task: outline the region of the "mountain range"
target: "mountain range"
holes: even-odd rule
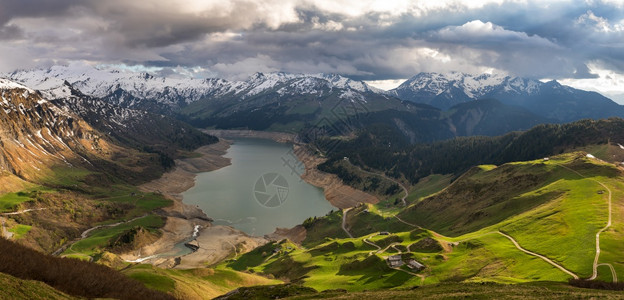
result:
[[[497,99],[505,104],[522,107],[540,116],[563,122],[569,122],[585,118],[599,119],[617,116],[624,117],[624,107],[598,93],[585,91],[562,85],[556,81],[542,82],[538,80],[508,76],[484,74],[478,76],[454,72],[445,75],[434,73],[420,73],[407,80],[398,87],[389,92],[403,100],[428,104],[445,110],[457,104],[480,99]]]
[[[104,102],[100,99],[85,95],[67,85],[41,92],[34,90],[19,83],[5,79],[0,79],[0,125],[0,169],[2,174],[0,182],[7,187],[23,181],[34,182],[41,182],[55,176],[59,170],[72,169],[92,170],[102,174],[112,174],[129,182],[137,182],[146,179],[144,172],[151,173],[148,177],[157,176],[172,165],[178,150],[191,150],[203,145],[215,142],[216,138],[204,134],[187,124],[170,117],[132,109],[120,107]],[[53,93],[64,96],[56,100],[45,96]]]
[[[0,149],[0,167],[2,171],[17,175],[22,178],[32,180],[45,174],[50,165],[89,165],[93,163],[89,159],[94,156],[103,159],[110,158],[118,148],[76,115],[52,104],[35,91],[17,83],[0,79],[0,90],[1,100],[0,123],[2,127],[0,138],[2,145]]]
[[[565,281],[571,275],[587,279],[597,267],[593,242],[607,217],[605,189],[620,188],[622,173],[616,166],[604,163],[622,161],[623,121],[618,119],[532,126],[561,120],[541,115],[519,104],[495,96],[494,85],[483,77],[481,85],[473,84],[469,97],[443,110],[415,99],[404,100],[357,81],[334,75],[257,74],[236,86],[220,79],[180,82],[176,87],[166,86],[174,80],[142,74],[111,73],[111,78],[81,74],[83,81],[58,76],[36,77],[17,72],[30,86],[9,79],[0,79],[0,191],[11,201],[4,211],[16,212],[6,225],[18,234],[18,228],[30,233],[27,242],[49,253],[90,226],[111,233],[95,246],[108,251],[123,239],[156,238],[165,224],[162,208],[172,204],[159,193],[144,193],[134,187],[172,167],[174,159],[199,146],[216,142],[216,138],[203,134],[195,127],[244,128],[321,133],[318,144],[302,146],[325,154],[318,170],[337,175],[344,184],[381,196],[379,205],[361,205],[304,222],[300,227],[307,231],[300,245],[286,240],[269,243],[248,252],[234,249],[237,259],[223,261],[217,269],[197,269],[184,274],[195,284],[200,277],[212,281],[219,272],[230,272],[230,278],[280,279],[321,290],[342,289],[351,292],[366,289],[384,289],[452,281],[493,280],[521,282],[538,280]],[[167,292],[177,291],[179,277],[155,267],[129,266],[110,253],[103,252],[97,263],[108,263],[151,287],[154,278],[175,282]],[[617,232],[609,230],[603,236],[601,265],[613,264],[619,272]],[[422,262],[423,270],[390,267],[384,259],[391,254],[407,261]],[[92,257],[81,253],[95,249],[79,245],[59,250],[76,258]],[[62,291],[86,297],[111,297],[111,292],[80,294],[54,281],[51,285]],[[524,254],[518,245],[554,259],[557,266]],[[8,259],[13,276],[34,279],[21,273],[24,266],[14,263],[14,255]],[[580,103],[586,106],[584,92],[560,86]],[[537,83],[526,92],[546,98],[546,88]],[[91,284],[100,280],[111,290],[110,274],[102,272]],[[604,268],[599,270],[600,279],[617,281],[615,275]],[[530,127],[534,129],[493,137],[478,137],[473,135],[497,135]],[[69,279],[71,271],[64,269],[53,278]],[[202,85],[218,80],[223,84],[216,90]],[[47,268],[42,262],[51,258],[41,257],[32,265]],[[582,152],[556,154],[580,150],[595,153],[601,160]],[[614,212],[614,227],[621,226],[620,218]],[[560,248],[561,244],[571,245],[571,252]],[[34,280],[50,282],[49,275]],[[242,284],[224,283],[228,289]],[[23,251],[11,245],[11,253]],[[112,79],[117,74],[129,77]],[[20,215],[31,210],[34,215]]]
[[[279,87],[276,91],[279,95],[284,96],[298,94],[322,94],[321,87],[337,88],[346,90],[340,97],[351,99],[362,98],[364,93],[380,93],[384,91],[371,87],[362,81],[355,81],[335,74],[315,74],[311,75],[279,73],[256,73],[244,81],[230,81],[218,78],[200,79],[187,78],[159,77],[143,72],[137,72],[99,69],[83,65],[72,65],[68,66],[55,66],[48,69],[38,69],[13,72],[5,76],[42,91],[49,98],[56,98],[63,97],[63,93],[59,93],[55,90],[66,82],[76,89],[88,95],[109,100],[111,103],[130,108],[145,107],[145,104],[138,102],[154,102],[154,106],[164,106],[175,110],[203,99],[216,99],[229,98],[248,99],[265,91]]]
[[[541,123],[563,123],[586,118],[597,119],[624,116],[624,107],[597,93],[585,91],[562,85],[555,81],[544,82],[532,79],[490,74],[473,75],[453,72],[447,74],[419,73],[391,91],[380,90],[360,81],[333,74],[256,73],[243,81],[233,81],[217,78],[201,79],[156,76],[151,74],[111,69],[100,69],[80,64],[40,69],[16,71],[4,76],[38,90],[44,98],[54,100],[57,104],[75,112],[100,130],[107,130],[116,138],[122,140],[137,140],[138,132],[152,132],[139,125],[159,120],[162,124],[176,122],[171,128],[184,128],[184,123],[200,128],[266,130],[299,133],[341,135],[378,124],[384,124],[402,132],[411,143],[428,142],[461,136],[482,135],[500,135],[511,131],[526,130]],[[173,136],[164,134],[154,132],[155,136]],[[155,138],[142,139],[144,143]],[[191,132],[192,128],[187,126],[185,130]]]
[[[360,113],[390,109],[410,110],[409,103],[426,104],[447,111],[457,104],[483,99],[496,99],[505,105],[522,107],[540,117],[556,122],[568,122],[586,118],[598,119],[624,115],[624,107],[595,92],[584,91],[560,84],[556,81],[543,82],[539,80],[493,74],[473,75],[455,72],[446,74],[432,73],[420,73],[407,80],[398,87],[389,91],[380,90],[365,83],[334,74],[257,73],[244,80],[233,81],[217,78],[200,79],[176,77],[161,77],[146,73],[95,68],[90,66],[73,64],[68,66],[55,66],[48,69],[22,70],[2,75],[42,92],[47,98],[56,99],[64,96],[59,87],[69,85],[87,95],[103,99],[112,104],[122,107],[143,110],[180,117],[201,127],[207,126],[229,128],[246,127],[240,122],[233,122],[232,119],[273,118],[300,119],[304,122],[313,122],[329,116],[336,105],[343,107],[358,104]],[[289,124],[292,120],[281,120],[283,124],[274,126],[273,122],[267,126],[249,126],[256,129],[267,129],[296,130],[302,128],[302,124]]]

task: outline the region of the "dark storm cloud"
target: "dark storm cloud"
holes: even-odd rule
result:
[[[47,17],[65,14],[69,7],[82,3],[80,0],[0,0],[0,24],[4,25],[13,18],[20,17]]]
[[[23,31],[19,27],[12,25],[7,25],[9,26],[4,26],[0,27],[0,40],[7,40],[18,39],[22,37],[23,37]]]
[[[360,79],[384,79],[405,78],[421,71],[457,71],[479,72],[489,68],[517,75],[539,78],[593,78],[587,64],[596,64],[624,74],[624,14],[622,5],[587,1],[570,1],[546,3],[540,1],[492,3],[474,7],[465,7],[458,2],[436,5],[427,8],[417,7],[403,10],[375,9],[369,2],[359,6],[357,1],[340,4],[338,9],[327,8],[328,3],[303,0],[279,1],[177,1],[19,0],[0,0],[0,55],[15,58],[0,63],[2,69],[20,68],[14,61],[20,61],[25,67],[53,61],[86,60],[96,63],[121,63],[163,67],[201,67],[219,76],[245,76],[254,71],[319,72],[334,72]]]

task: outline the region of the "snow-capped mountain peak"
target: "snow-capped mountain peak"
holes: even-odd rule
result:
[[[537,80],[508,76],[500,74],[483,74],[475,75],[457,72],[452,72],[447,74],[433,73],[420,73],[412,77],[395,89],[391,91],[391,93],[405,100],[410,100],[430,104],[445,109],[462,102],[478,99],[496,96],[500,93],[508,93],[517,95],[522,94],[530,95],[535,94],[543,83]]]
[[[71,93],[69,86],[87,95],[105,99],[122,106],[131,108],[142,107],[140,102],[149,101],[160,107],[168,107],[176,109],[201,99],[234,98],[242,100],[270,91],[275,90],[280,95],[311,94],[323,95],[322,89],[341,89],[349,91],[343,93],[347,98],[362,99],[364,93],[386,93],[370,86],[365,83],[334,74],[293,74],[281,72],[261,73],[255,73],[246,80],[242,81],[229,81],[224,79],[214,78],[203,79],[163,77],[145,72],[133,72],[115,69],[100,69],[84,64],[71,64],[66,66],[54,66],[48,69],[42,69],[18,71],[8,74],[10,78],[42,91],[48,98],[53,99],[69,97]]]

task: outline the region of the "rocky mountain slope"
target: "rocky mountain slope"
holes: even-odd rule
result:
[[[1,180],[17,185],[15,177],[31,182],[42,182],[63,170],[90,170],[103,174],[110,174],[129,183],[142,182],[159,175],[166,169],[172,166],[178,150],[191,150],[200,146],[216,142],[215,138],[200,132],[189,125],[171,118],[142,111],[118,107],[95,98],[81,94],[67,84],[53,90],[36,91],[21,84],[5,79],[0,79],[0,170],[6,175]],[[54,100],[44,97],[56,93],[58,99]]]
[[[92,165],[91,158],[110,159],[118,147],[110,142],[83,120],[71,112],[60,108],[46,100],[36,91],[11,81],[0,79],[1,108],[0,113],[0,169],[26,179],[34,179],[46,175],[46,170],[55,165]]]
[[[450,122],[453,126],[453,131],[456,136],[466,136],[481,135],[492,136],[501,135],[513,131],[525,130],[539,124],[550,123],[556,123],[556,120],[543,117],[519,106],[506,105],[495,99],[481,99],[467,102],[455,105],[449,109],[450,118]]]
[[[103,132],[123,144],[145,151],[162,153],[175,158],[177,149],[192,150],[202,145],[216,142],[217,139],[205,134],[185,123],[168,116],[152,113],[137,109],[126,108],[115,105],[101,99],[86,95],[76,89],[66,81],[62,86],[48,90],[42,90],[43,94],[55,98],[51,102],[64,109],[74,112],[99,131]]]

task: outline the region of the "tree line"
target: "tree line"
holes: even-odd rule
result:
[[[314,142],[329,159],[318,168],[328,172],[339,170],[336,166],[346,156],[354,164],[383,171],[391,177],[399,178],[404,177],[414,184],[420,179],[432,174],[452,174],[459,175],[475,165],[486,164],[498,165],[510,162],[536,159],[562,153],[569,149],[595,144],[616,143],[624,143],[624,120],[619,118],[612,118],[604,120],[583,120],[566,124],[549,124],[539,125],[525,132],[513,132],[499,137],[488,137],[482,136],[462,137],[430,143],[411,144],[407,143],[402,133],[383,124],[372,124],[359,131],[356,138],[336,141],[336,139],[324,137]],[[344,172],[336,172],[339,177],[349,183],[353,176]]]
[[[139,299],[174,299],[174,297],[161,292],[149,289],[141,283],[105,266],[70,258],[61,258],[50,256],[29,248],[1,238],[0,240],[0,272],[22,279],[41,281],[65,293],[75,296],[90,298]]]

